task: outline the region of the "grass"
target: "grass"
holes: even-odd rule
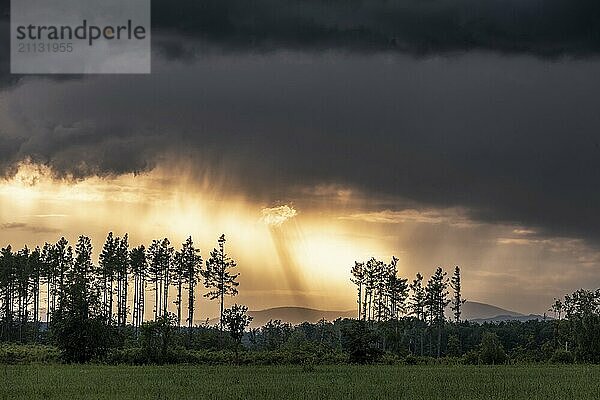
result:
[[[527,399],[600,399],[600,366],[554,366],[546,365],[524,366],[319,366],[312,367],[284,366],[259,367],[255,366],[126,366],[37,364],[33,365],[0,365],[0,399],[257,399],[362,399],[428,399],[508,399],[512,400]]]

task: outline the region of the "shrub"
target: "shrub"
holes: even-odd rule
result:
[[[51,363],[58,362],[60,358],[60,352],[56,347],[39,345],[14,345],[6,344],[0,346],[0,364],[19,364],[42,363]]]
[[[496,334],[491,332],[483,332],[480,348],[479,359],[482,364],[503,364],[507,361],[507,357],[501,342]]]
[[[349,324],[343,326],[342,331],[342,346],[344,350],[348,352],[350,358],[350,362],[354,363],[365,364],[376,362],[382,356],[382,351],[375,346],[377,340],[377,336],[365,321],[352,320]]]
[[[551,358],[551,362],[553,363],[562,364],[572,364],[574,361],[574,355],[569,351],[562,349],[557,349],[553,354]]]
[[[406,365],[431,365],[445,363],[442,359],[437,359],[432,357],[422,356],[408,355],[403,359],[403,363]]]
[[[418,358],[413,355],[409,355],[404,358],[404,364],[407,365],[417,365],[418,363]]]
[[[396,355],[392,353],[388,352],[384,353],[380,360],[381,364],[394,365],[400,363],[401,359]]]
[[[461,362],[464,364],[469,365],[475,365],[479,364],[480,360],[479,359],[479,352],[475,350],[470,350],[462,356]]]

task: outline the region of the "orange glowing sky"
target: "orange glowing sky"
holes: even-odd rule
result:
[[[216,244],[216,238],[222,233],[226,234],[228,251],[238,263],[241,284],[239,297],[234,300],[255,309],[279,306],[305,306],[322,309],[351,310],[354,306],[354,289],[349,280],[349,270],[355,260],[364,260],[373,256],[388,260],[393,255],[399,257],[400,274],[412,278],[418,270],[428,275],[437,264],[447,267],[462,265],[465,297],[474,300],[483,301],[526,312],[543,312],[546,303],[561,290],[575,286],[586,273],[592,274],[597,260],[581,241],[566,239],[535,239],[534,232],[523,227],[483,224],[472,221],[459,209],[399,210],[365,211],[368,202],[362,194],[349,188],[330,186],[298,188],[297,200],[284,204],[268,204],[232,191],[225,191],[222,186],[191,179],[185,168],[158,168],[140,175],[131,174],[101,178],[95,177],[76,181],[53,179],[46,168],[23,163],[15,176],[0,183],[0,242],[18,247],[56,241],[63,233],[72,243],[80,233],[89,235],[94,243],[96,256],[109,230],[119,235],[128,232],[131,245],[147,244],[153,239],[167,236],[176,247],[190,234],[205,256]],[[560,275],[562,261],[577,258],[580,276],[575,277]],[[216,305],[200,298],[201,319],[216,315]],[[517,291],[522,293],[517,300],[511,295]]]

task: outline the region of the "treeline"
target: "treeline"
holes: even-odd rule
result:
[[[397,258],[393,257],[389,263],[372,258],[366,262],[356,262],[351,271],[351,281],[357,286],[357,316],[369,344],[366,348],[375,353],[389,351],[423,357],[462,357],[468,363],[496,363],[511,360],[579,362],[600,363],[600,289],[593,291],[581,289],[561,299],[556,299],[548,311],[554,312],[554,320],[503,323],[478,325],[461,320],[462,306],[465,302],[461,290],[461,267],[455,266],[452,277],[448,278],[442,267],[438,267],[425,285],[423,276],[419,272],[411,283],[408,278],[398,277]],[[447,305],[450,305],[451,317],[446,316]]]
[[[225,296],[235,296],[238,292],[238,273],[231,272],[237,263],[226,254],[224,234],[218,240],[218,244],[205,263],[190,237],[184,242],[179,250],[175,250],[168,239],[154,240],[147,249],[143,245],[130,249],[127,235],[119,237],[109,233],[101,251],[97,265],[93,262],[91,239],[81,235],[73,248],[64,237],[54,244],[47,243],[32,250],[26,247],[15,252],[9,246],[0,250],[0,341],[24,343],[56,343],[62,348],[67,358],[82,361],[90,359],[123,340],[124,331],[130,330],[136,338],[145,324],[146,304],[151,303],[153,319],[159,325],[167,322],[180,329],[184,321],[191,336],[195,315],[195,303],[199,282],[208,290],[202,295],[220,303],[220,332],[226,323],[239,330],[235,325],[248,326],[250,319],[245,315],[247,308],[237,305],[225,310],[224,302]],[[147,285],[154,291],[154,299],[146,299]],[[47,307],[43,320],[40,311],[42,303]],[[185,300],[187,315],[183,316]],[[171,299],[172,290],[177,294]]]
[[[158,317],[158,321],[147,321],[141,326],[137,336],[130,325],[121,332],[111,331],[120,341],[111,343],[86,360],[65,359],[65,352],[57,353],[54,346],[14,344],[0,345],[0,363],[54,362],[59,361],[95,361],[114,364],[155,364],[176,363],[199,364],[295,364],[299,365],[357,363],[449,364],[566,363],[599,363],[597,348],[600,332],[597,325],[586,332],[589,336],[571,333],[568,320],[534,320],[525,322],[513,321],[479,324],[466,321],[445,323],[441,331],[441,356],[437,356],[437,329],[409,316],[380,322],[349,319],[311,323],[306,322],[295,326],[281,321],[270,321],[265,326],[248,330],[241,336],[242,329],[232,330],[226,326],[226,331],[237,332],[237,336],[222,333],[218,326],[203,324],[192,329],[191,340],[186,328],[178,329],[175,316],[171,314],[169,318]],[[557,329],[563,330],[564,337],[557,335]],[[564,340],[568,337],[567,351]]]
[[[352,281],[357,287],[357,319],[370,322],[375,321],[379,322],[393,320],[397,321],[401,317],[413,316],[416,320],[430,328],[435,327],[437,331],[437,337],[435,345],[437,358],[441,356],[442,338],[442,330],[446,319],[445,312],[447,306],[451,303],[455,322],[460,322],[462,306],[466,300],[462,298],[461,287],[461,276],[460,267],[456,266],[451,280],[447,277],[447,273],[439,266],[424,286],[422,274],[418,273],[415,278],[410,284],[408,278],[398,277],[397,263],[399,259],[392,257],[390,264],[372,258],[366,262],[356,262],[351,271]],[[420,355],[424,355],[424,337],[422,332],[419,342],[421,344]],[[429,345],[432,346],[433,340],[429,340]],[[453,290],[450,298],[449,288]]]
[[[556,301],[550,309],[555,318],[539,321],[476,324],[462,320],[461,269],[455,266],[451,277],[439,266],[427,280],[420,273],[412,280],[398,276],[396,257],[388,263],[374,259],[356,263],[351,269],[351,279],[356,285],[357,303],[356,318],[292,325],[279,321],[270,321],[265,326],[248,330],[251,320],[242,304],[224,308],[225,297],[238,294],[236,263],[225,251],[226,237],[221,236],[205,262],[190,237],[176,251],[168,239],[155,240],[148,246],[129,247],[127,235],[120,237],[109,234],[96,263],[92,261],[92,246],[89,238],[81,236],[73,248],[65,239],[32,250],[25,248],[15,251],[9,246],[0,251],[0,362],[53,361],[60,353],[60,359],[69,362],[92,361],[135,364],[194,363],[310,364],[317,363],[447,363],[496,364],[518,362],[563,362],[600,363],[600,291],[579,290]],[[198,312],[193,305],[200,294],[219,302],[220,316],[218,325],[193,324]],[[45,315],[39,310],[48,307]]]

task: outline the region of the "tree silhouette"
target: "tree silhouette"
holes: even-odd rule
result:
[[[372,317],[372,313],[373,295],[375,289],[377,285],[377,278],[379,265],[380,263],[374,258],[372,258],[366,262],[365,267],[365,297],[363,303],[363,313],[364,317],[367,321],[371,321]]]
[[[188,314],[187,318],[188,326],[188,343],[191,342],[195,305],[195,294],[194,290],[201,275],[203,259],[200,255],[200,250],[195,248],[191,237],[187,237],[189,238],[183,243],[181,251],[178,254],[177,260],[178,268],[181,272],[181,283],[187,284],[188,298]],[[179,295],[178,293],[179,303],[181,303],[181,286],[179,286]],[[179,307],[178,312],[178,322],[181,319]]]
[[[227,255],[224,248],[226,240],[224,233],[218,240],[218,248],[216,248],[210,253],[210,257],[206,262],[206,268],[202,273],[204,280],[204,286],[210,291],[203,296],[210,298],[210,300],[219,299],[220,303],[220,322],[219,326],[221,331],[223,331],[224,296],[228,295],[235,296],[238,292],[237,287],[240,283],[236,281],[240,273],[233,274],[229,271],[236,266],[236,262]]]
[[[420,321],[424,322],[426,321],[425,310],[427,298],[425,289],[423,286],[423,277],[420,273],[416,273],[416,277],[410,285],[410,290],[412,291],[412,295],[409,302],[409,308],[412,315]],[[423,356],[424,354],[424,344],[423,329],[419,329],[420,351],[420,355]]]
[[[234,304],[231,308],[225,309],[222,316],[224,325],[226,326],[231,336],[236,343],[236,357],[237,355],[238,349],[244,334],[245,329],[249,326],[253,318],[247,315],[248,308],[242,305]]]
[[[352,266],[351,272],[352,276],[351,281],[357,285],[357,291],[358,317],[359,321],[361,318],[362,296],[362,292],[363,286],[365,282],[365,264],[363,263],[355,262],[354,268]]]
[[[441,354],[441,335],[442,329],[445,319],[445,307],[449,304],[450,300],[447,299],[449,293],[447,292],[448,282],[446,274],[439,266],[429,280],[425,289],[426,293],[426,308],[431,324],[437,326],[438,337],[437,344],[437,357],[439,358]]]
[[[112,324],[113,312],[113,287],[115,278],[115,274],[118,268],[117,265],[117,249],[118,243],[112,232],[109,232],[99,257],[99,262],[103,285],[103,302],[105,310],[104,314],[108,320],[108,324]]]
[[[41,255],[42,271],[42,275],[45,279],[46,289],[47,294],[46,303],[46,328],[49,329],[50,325],[50,318],[51,314],[50,305],[52,304],[51,300],[51,296],[53,292],[52,287],[54,283],[54,273],[52,259],[52,254],[53,250],[51,245],[49,243],[45,243],[42,249]]]
[[[399,314],[406,314],[406,301],[408,297],[409,288],[408,285],[408,279],[397,277],[397,265],[398,259],[394,256],[388,268],[388,292],[390,316],[396,320],[399,318]]]
[[[99,299],[91,257],[92,253],[91,241],[88,237],[80,236],[76,246],[76,256],[72,263],[64,266],[64,276],[62,284],[63,290],[61,294],[56,319],[54,334],[65,361],[86,362],[105,351],[107,347],[107,337],[103,314],[103,308]]]
[[[40,298],[40,293],[41,277],[43,273],[44,266],[42,261],[40,248],[36,247],[30,256],[29,262],[30,266],[30,282],[32,295],[33,309],[34,339],[37,343],[39,332],[39,320]]]
[[[451,310],[453,311],[455,322],[460,322],[461,320],[462,305],[464,304],[466,300],[462,298],[461,289],[461,282],[460,267],[456,266],[452,277],[450,283],[450,285],[453,290],[453,297],[451,303]]]
[[[132,249],[129,256],[131,267],[131,272],[134,278],[133,318],[133,325],[137,333],[140,326],[144,323],[145,299],[146,282],[148,271],[148,263],[147,263],[145,247],[141,245]]]
[[[65,284],[66,275],[73,262],[73,251],[72,247],[68,245],[68,242],[63,236],[54,246],[52,253],[52,261],[53,265],[52,267],[58,277],[57,285],[54,286],[53,301],[52,308],[54,312],[62,306],[63,302],[61,301],[66,289]]]
[[[0,294],[2,298],[3,310],[2,338],[5,340],[11,340],[13,317],[13,305],[14,287],[17,267],[15,258],[12,252],[12,248],[10,245],[0,250]]]
[[[168,312],[168,294],[174,249],[170,246],[170,242],[166,237],[162,240],[154,240],[148,250],[148,258],[149,262],[148,273],[150,282],[154,283],[155,299],[154,315],[155,319],[159,316],[166,316]]]
[[[412,293],[409,306],[412,314],[420,321],[425,321],[426,294],[425,288],[423,286],[423,276],[418,272],[415,279],[410,286]]]
[[[123,238],[117,238],[116,243],[115,262],[117,281],[117,317],[119,327],[126,327],[128,311],[127,309],[128,289],[128,277],[130,268],[128,236],[126,233]]]

